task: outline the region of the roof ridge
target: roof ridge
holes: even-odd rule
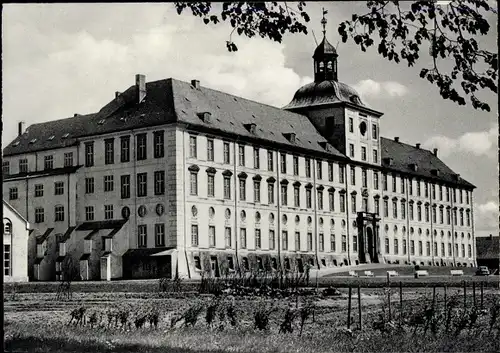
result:
[[[390,141],[394,143],[405,145],[414,149],[427,152],[433,154],[433,152],[425,148],[418,148],[414,145],[409,144],[409,143],[398,141],[394,141],[393,139],[381,136],[379,137],[382,139],[384,139]]]

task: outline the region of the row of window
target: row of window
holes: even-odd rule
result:
[[[143,197],[148,196],[148,172],[137,173],[136,182],[136,193],[137,197]],[[154,195],[164,195],[165,191],[165,171],[156,171],[153,173],[154,185]],[[122,199],[126,199],[131,197],[131,175],[120,175],[120,191]],[[104,192],[110,192],[114,191],[114,175],[107,175],[103,177],[103,186]],[[95,177],[85,178],[85,194],[91,194],[95,193]]]
[[[54,208],[54,221],[56,222],[60,222],[64,221],[65,217],[65,209],[63,205],[56,205]],[[35,223],[41,223],[45,222],[45,209],[42,207],[36,207],[34,211],[35,211]]]
[[[54,155],[45,155],[44,158],[44,170],[49,170],[54,169]],[[18,160],[19,166],[19,173],[29,173],[29,168],[28,159],[24,158]],[[64,153],[64,167],[71,167],[74,165],[73,152]],[[10,175],[10,161],[3,161],[2,171],[4,175]]]
[[[10,276],[11,274],[11,245],[9,244],[4,244],[3,250],[4,268],[4,276]]]
[[[460,256],[458,244],[454,244],[455,246],[455,250],[454,255],[452,249],[452,244],[448,242],[448,255],[446,255],[446,245],[443,241],[441,244],[441,252],[439,256],[438,251],[438,242],[434,242],[433,255],[438,256],[444,257],[446,256],[451,257],[453,256],[458,257]],[[422,240],[415,243],[414,240],[410,240],[410,255],[416,255],[416,249],[415,245],[418,244],[418,256],[424,256],[424,248]],[[393,239],[393,252],[392,254],[397,255],[399,254],[399,239]],[[431,242],[427,241],[425,244],[425,256],[432,256],[431,251]],[[390,239],[385,237],[385,254],[391,254],[390,243]],[[402,239],[402,254],[407,256],[407,243],[406,239]],[[465,244],[461,244],[461,257],[464,258],[466,257]],[[468,258],[472,258],[472,245],[468,243]]]
[[[367,134],[368,130],[366,122],[363,120],[361,120],[360,127],[360,132],[362,136],[368,135]],[[378,128],[376,124],[372,124],[371,134],[371,138],[375,140],[379,139],[378,138]],[[350,133],[354,133],[354,118],[350,117],[349,120],[349,131]]]
[[[54,183],[54,195],[64,195],[64,182],[60,181]],[[35,184],[35,194],[34,192],[35,197],[43,197],[44,195],[44,185],[42,184]],[[11,187],[13,188],[9,188],[9,200],[14,200],[18,199],[18,188],[16,187]]]

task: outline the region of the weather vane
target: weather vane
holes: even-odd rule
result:
[[[326,35],[326,27],[327,21],[325,17],[325,16],[328,12],[328,10],[326,10],[323,8],[322,7],[323,17],[321,21],[321,23],[323,27],[323,33],[325,37]]]

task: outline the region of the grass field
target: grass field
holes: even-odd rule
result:
[[[142,281],[142,286],[151,285],[151,291],[131,291],[139,282],[129,285],[128,292],[117,291],[74,292],[71,300],[56,300],[56,293],[24,293],[20,291],[5,291],[5,351],[26,352],[275,352],[415,352],[473,351],[491,352],[500,350],[498,320],[500,313],[498,291],[492,288],[484,289],[483,311],[479,310],[481,300],[477,292],[475,301],[478,310],[473,310],[474,299],[469,289],[464,307],[462,289],[447,289],[446,308],[443,287],[436,289],[436,299],[432,307],[433,290],[429,288],[403,288],[402,307],[398,289],[361,288],[361,324],[360,328],[357,291],[352,291],[351,330],[347,331],[348,290],[340,288],[337,296],[323,296],[320,289],[318,295],[277,297],[237,296],[221,296],[218,301],[211,295],[201,295],[194,291],[190,293],[161,293],[153,291],[153,281]],[[109,327],[108,313],[128,312],[131,327],[120,328],[112,322]],[[157,329],[149,324],[137,329],[134,323],[136,319],[155,311],[160,315]],[[72,310],[86,307],[87,322],[84,326],[68,324]],[[184,325],[194,317],[185,314],[185,319],[171,327],[173,317],[192,311],[198,307],[195,325]],[[434,308],[431,320],[425,321],[425,309]],[[267,329],[261,330],[255,327],[256,322],[264,326],[268,319]],[[95,324],[91,328],[88,320],[95,313]],[[300,335],[301,320],[305,315],[305,324]],[[229,315],[230,308],[234,309],[233,316]],[[430,326],[424,333],[426,322]],[[279,333],[281,327],[287,333]]]

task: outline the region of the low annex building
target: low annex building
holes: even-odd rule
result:
[[[439,159],[437,149],[431,151],[393,139],[381,137],[380,124],[383,113],[367,107],[354,89],[338,81],[336,49],[324,37],[313,56],[314,82],[301,87],[287,106],[281,109],[204,87],[196,79],[188,83],[173,78],[146,83],[145,75],[136,75],[135,84],[116,96],[97,113],[32,125],[26,129],[20,123],[19,134],[4,150],[4,197],[37,228],[31,237],[29,268],[31,279],[50,280],[64,277],[67,260],[77,268],[81,279],[148,278],[182,276],[194,279],[206,271],[216,276],[236,270],[302,270],[307,262],[318,268],[372,262],[436,265],[475,265],[473,201],[473,186]]]
[[[26,219],[14,208],[7,202],[3,199],[3,249],[4,271],[3,278],[5,282],[24,282],[28,281],[28,242],[30,230],[30,226]]]

